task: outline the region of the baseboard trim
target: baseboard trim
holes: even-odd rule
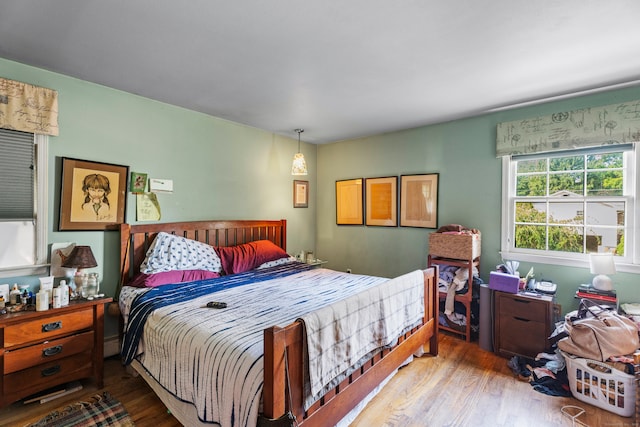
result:
[[[120,354],[120,344],[118,335],[112,337],[106,337],[104,341],[104,357],[108,357]]]

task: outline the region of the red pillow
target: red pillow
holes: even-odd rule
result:
[[[154,273],[152,274],[139,273],[128,285],[134,287],[155,287],[167,284],[173,284],[193,281],[206,279],[220,277],[220,274],[211,271],[203,270],[173,270],[171,271]]]
[[[216,247],[215,249],[221,260],[223,271],[227,274],[233,274],[251,270],[266,262],[277,260],[289,256],[284,250],[270,241],[266,240],[260,240],[236,246]]]

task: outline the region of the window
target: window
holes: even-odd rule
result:
[[[616,254],[617,264],[640,265],[637,248],[640,237],[634,231],[638,222],[636,209],[637,187],[636,166],[638,162],[638,152],[632,144],[616,146],[503,158],[502,254],[504,258],[565,265],[582,266],[588,259],[588,254],[595,252],[610,252]]]
[[[48,136],[5,129],[0,129],[0,187],[0,239],[3,243],[0,252],[0,277],[8,277],[46,273],[47,253],[47,237],[46,233],[47,215],[47,154]]]

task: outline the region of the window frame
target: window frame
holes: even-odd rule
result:
[[[49,135],[34,134],[34,148],[36,161],[34,179],[35,190],[34,199],[34,222],[35,228],[33,245],[27,249],[34,251],[34,256],[35,260],[33,265],[13,266],[9,266],[0,268],[0,278],[25,276],[30,275],[41,275],[48,274],[48,252],[47,235],[48,213],[48,189],[49,185],[48,162]],[[5,242],[9,245],[17,245],[17,242]]]
[[[502,156],[502,195],[501,218],[501,249],[500,253],[503,259],[516,259],[520,261],[576,267],[589,267],[589,254],[552,251],[544,251],[515,248],[512,244],[515,230],[515,205],[514,201],[516,190],[516,161],[510,156]],[[640,175],[637,170],[640,166],[640,151],[637,144],[633,144],[632,148],[625,152],[627,166],[627,170],[624,176],[626,193],[622,196],[628,204],[628,216],[625,220],[625,256],[621,258],[616,257],[616,269],[621,272],[640,273],[640,234],[634,232],[640,224],[640,208],[636,207],[640,199],[638,192],[640,188]],[[550,157],[556,155],[551,151]]]

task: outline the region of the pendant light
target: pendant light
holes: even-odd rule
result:
[[[292,175],[307,175],[308,173],[306,163],[304,156],[300,151],[300,135],[305,129],[294,129],[298,134],[298,152],[294,155],[291,172]]]

